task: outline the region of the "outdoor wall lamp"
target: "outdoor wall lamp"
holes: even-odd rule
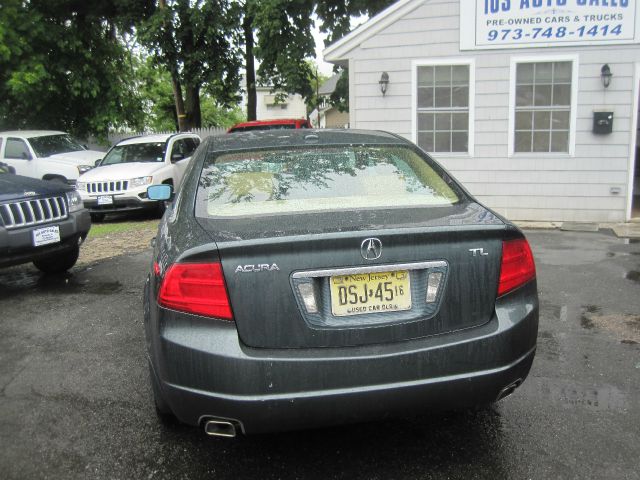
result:
[[[385,96],[389,82],[389,76],[387,72],[383,72],[379,81],[380,90],[383,96]]]
[[[605,89],[608,88],[611,82],[611,79],[613,75],[610,68],[608,64],[604,64],[601,69],[601,78],[603,85]]]

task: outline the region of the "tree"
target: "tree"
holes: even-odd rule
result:
[[[151,17],[139,26],[139,39],[153,54],[155,59],[167,69],[171,78],[172,86],[180,131],[201,127],[202,122],[200,94],[204,84],[221,106],[229,107],[238,101],[239,79],[239,70],[241,63],[241,53],[239,49],[236,34],[240,7],[234,2],[223,0],[159,0],[156,8]]]
[[[125,78],[127,53],[118,37],[118,29],[124,30],[131,27],[131,19],[144,16],[149,3],[143,0],[103,2],[98,0],[32,0],[28,2],[17,0],[4,0],[0,12],[0,99],[0,128],[43,128],[67,130],[81,137],[91,133],[105,136],[109,128],[117,125],[135,128],[141,121],[139,98]]]
[[[328,34],[325,45],[331,44],[349,33],[351,26],[351,18],[365,15],[370,17],[375,15],[395,2],[395,0],[347,0],[345,1],[332,1],[318,2],[316,12],[321,21],[320,31]],[[349,73],[347,68],[335,66],[334,71],[341,74],[335,89],[330,98],[330,103],[342,112],[349,110]]]
[[[336,0],[324,1],[302,0],[245,0],[242,6],[243,24],[243,36],[247,91],[247,119],[255,119],[256,75],[254,64],[254,55],[260,64],[257,73],[263,84],[271,85],[274,90],[292,94],[301,94],[307,102],[312,101],[315,91],[312,84],[316,74],[309,60],[315,58],[315,52],[312,31],[314,11],[319,20],[321,32],[329,33],[329,44],[349,32],[352,16],[374,15],[392,3],[394,0]],[[335,96],[339,108],[348,108],[348,93],[345,94],[348,83],[348,74],[339,84],[341,88]]]
[[[312,91],[312,95],[308,98],[306,103],[307,107],[307,116],[315,109],[319,109],[321,101],[321,99],[318,92],[321,86],[327,81],[329,77],[318,71],[318,65],[314,62],[309,62],[312,75],[310,81]]]
[[[242,7],[242,38],[244,49],[247,97],[247,120],[256,120],[256,83],[268,84],[275,91],[291,94],[300,94],[307,99],[313,95],[310,79],[315,75],[308,61],[315,56],[313,39],[311,32],[314,3],[312,0],[244,0]],[[254,58],[259,61],[259,67],[256,73]]]

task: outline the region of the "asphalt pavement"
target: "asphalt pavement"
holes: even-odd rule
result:
[[[153,408],[145,358],[141,300],[142,287],[151,252],[122,256],[77,268],[63,277],[47,278],[30,266],[0,270],[0,479],[60,478],[137,479],[148,478],[299,479],[544,479],[549,478],[640,479],[640,242],[621,239],[602,231],[595,233],[528,231],[536,260],[541,304],[538,350],[530,376],[514,394],[489,409],[445,413],[319,430],[228,439],[210,438],[197,428],[159,423]]]

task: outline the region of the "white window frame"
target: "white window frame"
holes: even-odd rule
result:
[[[578,83],[579,75],[579,55],[530,55],[528,56],[511,56],[510,61],[509,117],[508,134],[508,157],[575,157],[576,126],[578,93],[579,87]],[[515,124],[516,76],[516,68],[519,63],[542,63],[544,62],[572,62],[571,95],[569,137],[569,141],[568,152],[515,152]]]
[[[427,152],[436,157],[461,157],[468,158],[473,156],[475,144],[474,138],[475,122],[475,58],[448,58],[426,59],[417,59],[412,61],[411,84],[411,102],[412,108],[411,131],[412,139],[413,143],[417,144],[417,92],[418,85],[417,80],[417,73],[418,67],[425,66],[454,66],[465,65],[469,67],[469,83],[468,128],[468,148],[467,152]]]

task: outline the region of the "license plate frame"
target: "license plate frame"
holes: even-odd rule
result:
[[[58,225],[53,225],[32,230],[32,241],[34,246],[37,247],[55,243],[59,243],[61,241],[60,234],[60,230]]]
[[[329,276],[331,311],[333,316],[340,317],[368,314],[390,313],[411,310],[412,304],[410,272],[406,270],[393,270],[388,271]]]
[[[101,195],[97,197],[97,204],[100,205],[113,205],[114,201],[112,195]]]

